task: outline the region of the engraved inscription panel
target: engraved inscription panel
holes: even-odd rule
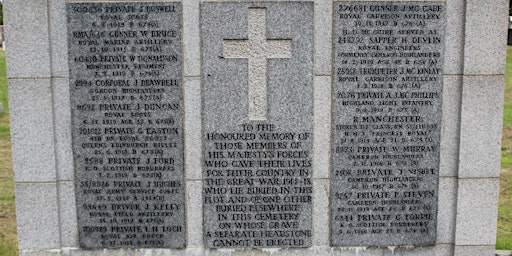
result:
[[[207,248],[271,247],[307,247],[312,245],[312,142],[313,80],[313,2],[291,2],[271,3],[259,2],[255,3],[201,3],[202,43],[203,143],[204,147],[203,168],[204,243]]]
[[[331,243],[335,246],[425,245],[434,245],[436,236],[442,91],[443,82],[442,71],[445,3],[441,2],[374,2],[336,2],[334,6],[334,45],[332,169],[331,192]]]
[[[185,246],[185,226],[183,158],[183,136],[181,29],[181,3],[148,3],[135,2],[101,3],[67,3],[71,101],[73,117],[73,149],[76,172],[76,191],[80,247],[86,248],[180,248]]]

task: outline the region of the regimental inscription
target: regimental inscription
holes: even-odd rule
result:
[[[209,248],[273,247],[311,247],[312,227],[312,141],[313,81],[313,2],[297,2],[263,3],[253,3],[205,3],[201,4],[202,38],[203,132],[204,155],[203,176],[204,237],[205,246]]]
[[[443,45],[445,4],[441,2],[336,2],[334,16],[335,23],[333,42],[334,47],[333,116],[331,207],[331,241],[333,246],[429,245],[435,244],[436,232],[441,114]]]
[[[185,229],[182,108],[181,3],[122,2],[112,3],[67,3],[71,102],[73,117],[73,145],[76,173],[76,190],[80,246],[84,248],[180,248],[185,246]]]

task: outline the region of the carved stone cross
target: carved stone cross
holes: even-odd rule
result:
[[[249,110],[249,120],[267,120],[267,58],[292,58],[292,47],[291,40],[268,40],[266,37],[266,9],[262,8],[249,8],[248,19],[248,24],[249,34],[248,39],[234,39],[224,40],[223,46],[225,58],[248,58],[248,78]]]

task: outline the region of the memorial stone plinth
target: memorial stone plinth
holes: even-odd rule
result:
[[[502,121],[508,9],[506,0],[64,0],[4,1],[5,37],[17,229],[19,255],[24,256],[262,255],[379,256],[385,255],[490,256],[495,254],[500,174],[499,162]]]
[[[204,148],[203,180],[204,238],[205,247],[211,248],[308,247],[312,246],[312,204],[313,60],[313,2],[260,2],[256,3],[201,3],[202,41],[203,144]]]
[[[445,4],[441,2],[334,2],[334,55],[332,136],[331,215],[331,241],[334,246],[430,245],[435,244],[436,238],[440,142],[444,27]]]
[[[76,191],[80,245],[85,248],[139,248],[152,247],[179,248],[185,246],[185,207],[184,196],[182,78],[181,21],[181,3],[144,3],[140,2],[98,3],[71,3],[67,4],[71,103],[73,127],[73,148],[76,172]]]

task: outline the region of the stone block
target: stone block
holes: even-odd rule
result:
[[[329,196],[329,179],[314,179],[313,206],[313,244],[316,246],[329,246],[329,232],[324,228],[329,226],[329,202],[327,199]]]
[[[451,0],[446,3],[446,10],[449,15],[446,16],[446,23],[445,32],[447,36],[444,37],[445,42],[444,55],[444,75],[458,75],[463,74],[464,66],[464,32],[465,26],[464,22],[465,16],[465,0]]]
[[[47,182],[56,180],[55,152],[54,139],[54,123],[52,95],[50,79],[10,79],[9,84],[10,114],[11,123],[12,151],[14,174],[14,178],[16,182]]]
[[[186,212],[187,214],[187,247],[203,247],[203,213],[202,190],[202,181],[187,180],[187,208]]]
[[[493,246],[486,246],[476,245],[474,246],[455,246],[454,254],[452,255],[457,256],[495,256],[495,247]]]
[[[183,21],[184,27],[183,41],[184,63],[184,76],[200,76],[200,48],[199,17],[199,0],[189,0],[187,1],[183,1],[183,5],[184,17]]]
[[[79,247],[78,238],[77,212],[76,206],[75,189],[75,185],[73,181],[66,181],[57,183],[58,191],[59,215],[59,219],[61,243],[61,247]]]
[[[339,256],[337,255],[346,256],[383,256],[387,248],[369,247],[335,247],[331,249],[331,254],[324,254],[326,255]]]
[[[331,79],[327,76],[316,76],[314,80],[314,128],[314,147],[313,151],[314,157],[314,169],[313,174],[315,178],[329,178],[330,174],[330,153],[327,149],[331,147],[330,145],[331,141],[330,135],[331,127],[331,85]]]
[[[455,245],[494,245],[496,241],[497,209],[499,186],[499,178],[493,178],[491,179],[460,179],[458,183],[457,213],[456,222]]]
[[[92,250],[86,250],[75,248],[64,248],[62,251],[62,256],[135,256],[135,250],[131,249],[114,249]]]
[[[306,255],[311,255],[311,256],[315,255],[315,251],[314,248],[308,248],[273,248],[269,250],[254,250],[254,256],[269,256],[273,255],[278,254],[281,256],[287,256]],[[242,253],[240,256],[244,256]]]
[[[459,160],[460,162],[458,175],[462,178],[472,178],[499,177],[502,128],[502,121],[504,85],[504,77],[500,75],[498,76],[467,76],[463,77],[462,98],[460,144]]]
[[[57,77],[69,77],[69,72],[68,61],[67,28],[66,24],[67,22],[67,17],[65,5],[66,0],[47,0],[48,2],[50,26],[50,30],[49,32],[51,45],[51,72],[52,76]]]
[[[466,3],[465,17],[464,70],[464,74],[475,75],[487,75],[504,74],[505,70],[506,45],[507,37],[508,11],[505,7],[509,5],[506,0],[468,0]]]
[[[315,2],[315,75],[331,75],[332,71],[332,19],[331,21],[332,13],[332,1],[328,0],[321,0]]]
[[[437,229],[437,236],[436,241],[438,247],[440,243],[441,244],[454,244],[455,229],[455,225],[457,200],[457,179],[452,177],[442,177],[439,179],[438,200],[438,209],[437,218],[438,222]]]
[[[203,253],[210,256],[239,256],[243,255],[254,256],[263,251],[257,250],[259,249],[242,248],[238,248],[236,249],[203,249]],[[279,253],[281,253],[280,250]]]
[[[41,251],[35,250],[20,250],[20,256],[61,256],[62,254],[61,250],[57,249],[53,250],[45,250]]]
[[[15,183],[16,207],[16,211],[18,230],[18,248],[21,250],[36,250],[60,248],[59,221],[59,214],[57,192],[57,185],[54,183]]]
[[[445,75],[443,79],[442,116],[441,138],[440,149],[440,160],[439,175],[451,177],[457,176],[458,167],[460,127],[460,121],[462,89],[462,76]]]
[[[187,179],[202,179],[201,145],[201,86],[199,78],[185,78],[184,90],[185,108],[184,132],[186,144],[185,147],[185,170]]]
[[[57,173],[57,180],[74,180],[75,177],[73,161],[72,144],[71,115],[69,85],[69,78],[53,78],[52,83],[53,107],[55,115],[55,146],[57,161],[56,159]]]
[[[447,244],[438,244],[435,246],[427,247],[405,248],[401,247],[395,248],[388,248],[388,250],[385,250],[383,256],[452,256],[454,250],[453,245]]]
[[[178,250],[162,249],[137,249],[135,253],[135,256],[166,256],[170,255],[175,256],[199,256],[204,255],[204,251],[201,249],[192,249],[189,248],[185,249]]]
[[[48,18],[48,0],[26,1],[22,1],[10,0],[3,3],[5,24],[5,43],[8,50],[6,53],[7,65],[7,76],[10,78],[38,78],[50,76],[50,48]]]

